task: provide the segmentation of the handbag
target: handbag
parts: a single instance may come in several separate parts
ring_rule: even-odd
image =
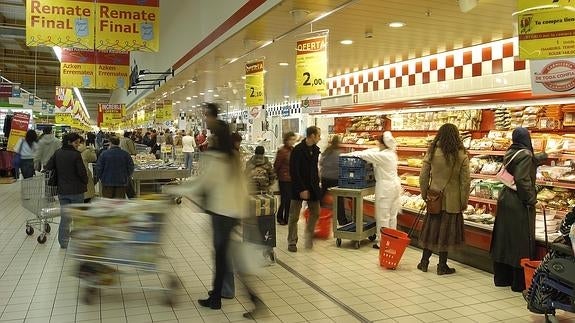
[[[451,173],[446,183],[442,189],[438,191],[436,190],[428,189],[426,200],[426,204],[427,214],[439,214],[441,213],[443,198],[443,192],[446,187],[451,179],[454,171],[455,163],[452,169]]]
[[[507,163],[500,170],[496,175],[495,178],[505,185],[506,186],[516,191],[517,189],[514,179],[514,176],[507,171],[507,167],[520,152],[525,150],[527,149],[522,149],[518,151],[517,151]]]

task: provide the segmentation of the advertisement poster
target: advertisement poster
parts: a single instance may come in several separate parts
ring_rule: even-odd
[[[60,85],[63,87],[74,88],[72,87],[85,88],[95,88],[95,75],[94,71],[96,55],[94,51],[82,49],[70,49],[62,48],[62,55],[60,71]]]
[[[540,59],[564,57],[571,57],[575,56],[575,13],[570,0],[545,1],[529,0],[518,0],[518,22],[519,56],[523,59]]]
[[[326,88],[327,66],[327,52],[328,34],[324,31],[321,35],[303,39],[297,42],[296,51],[296,71],[297,93],[298,97],[302,97],[312,95],[317,95],[324,96],[327,92]]]
[[[74,105],[74,96],[72,88],[60,87],[56,87],[55,106],[55,113],[70,113],[71,115]]]
[[[11,124],[11,128],[9,138],[7,145],[7,150],[10,151],[15,152],[14,149],[19,140],[25,138],[26,132],[27,132],[30,119],[30,115],[26,113],[18,112],[14,112]]]
[[[530,60],[531,84],[533,94],[575,94],[575,59],[565,59],[534,60]]]
[[[122,119],[124,115],[125,108],[125,104],[98,104],[98,127],[111,127],[117,125],[122,122]]]
[[[159,0],[98,0],[95,5],[96,7],[95,21],[96,25],[95,38],[96,50],[112,50],[125,52],[132,51],[140,51],[155,52],[159,51],[159,37],[160,15]]]
[[[55,116],[55,123],[65,125],[72,126],[73,120],[72,115],[69,113],[56,113]]]
[[[245,88],[246,106],[251,107],[264,105],[265,101],[264,80],[264,61],[262,60],[255,61],[246,63],[245,68]]]
[[[100,89],[116,89],[120,88],[127,89],[129,85],[130,65],[130,54],[125,52],[103,51],[97,51],[95,57],[95,65],[96,81],[95,88]]]
[[[301,103],[301,111],[302,113],[313,114],[321,113],[321,96],[317,95],[315,96],[309,96],[303,99]]]
[[[94,5],[93,1],[45,0],[26,0],[26,46],[57,46],[61,47],[91,49],[94,47]]]

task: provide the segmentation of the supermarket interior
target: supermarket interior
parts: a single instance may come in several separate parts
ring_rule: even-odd
[[[0,0],[0,322],[549,322],[575,322],[575,222],[575,10],[570,0],[233,0],[92,0]],[[241,158],[241,170],[221,157],[227,148]],[[513,282],[503,283],[496,278],[502,265],[509,267]],[[451,244],[431,249],[427,241],[433,233]],[[432,193],[440,194],[440,212],[431,211]],[[438,148],[449,172],[437,167]],[[242,208],[249,209],[242,220],[235,219]],[[449,141],[446,124],[457,131]],[[235,175],[256,187],[247,189]],[[520,175],[518,170],[522,162],[530,164]],[[384,162],[366,156],[387,156]],[[452,212],[452,193],[458,205]]]

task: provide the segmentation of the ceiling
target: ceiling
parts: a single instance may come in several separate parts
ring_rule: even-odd
[[[175,108],[183,111],[192,110],[202,102],[216,101],[233,110],[243,105],[244,87],[243,75],[245,61],[265,57],[267,104],[295,100],[295,43],[298,35],[315,30],[329,29],[328,66],[329,77],[413,58],[510,37],[514,34],[513,20],[511,15],[515,8],[515,1],[479,0],[477,7],[467,13],[462,13],[456,0],[297,0],[284,1],[179,73],[154,93],[148,96],[148,102],[165,97],[182,102]],[[406,26],[402,28],[390,28],[388,24],[395,21],[405,22]],[[304,10],[309,13],[302,18],[290,12],[295,9]],[[310,25],[310,21],[329,11],[334,12]],[[355,42],[351,45],[341,45],[340,40],[349,39]],[[279,62],[288,62],[289,66],[278,66]],[[257,49],[271,40],[273,44]]]
[[[215,101],[234,109],[243,105],[244,87],[244,65],[246,61],[264,57],[266,74],[266,97],[269,104],[295,99],[295,43],[298,35],[315,30],[329,29],[328,74],[333,76],[399,61],[513,36],[514,30],[511,14],[515,8],[515,1],[479,0],[477,7],[467,13],[462,13],[456,0],[285,0],[183,70],[147,97],[148,101],[166,97],[182,103],[174,105],[176,110],[191,110],[202,102]],[[0,74],[12,81],[21,83],[23,88],[53,103],[54,87],[59,85],[59,62],[50,48],[43,47],[29,48],[25,45],[25,0],[0,0]],[[107,90],[94,90],[82,89],[82,96],[93,119],[96,114],[97,103],[108,102],[111,92]],[[399,20],[407,25],[402,28],[389,28],[388,23]],[[350,39],[355,42],[351,45],[340,45],[339,40]],[[330,15],[309,25],[311,21],[332,10]],[[289,66],[279,67],[278,62],[288,62]],[[272,40],[273,44],[258,48]]]

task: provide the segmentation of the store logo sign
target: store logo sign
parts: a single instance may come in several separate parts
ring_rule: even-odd
[[[575,59],[560,59],[558,60],[534,60],[530,61],[532,74],[531,80],[532,82],[532,92],[535,94],[564,93],[575,92]]]

